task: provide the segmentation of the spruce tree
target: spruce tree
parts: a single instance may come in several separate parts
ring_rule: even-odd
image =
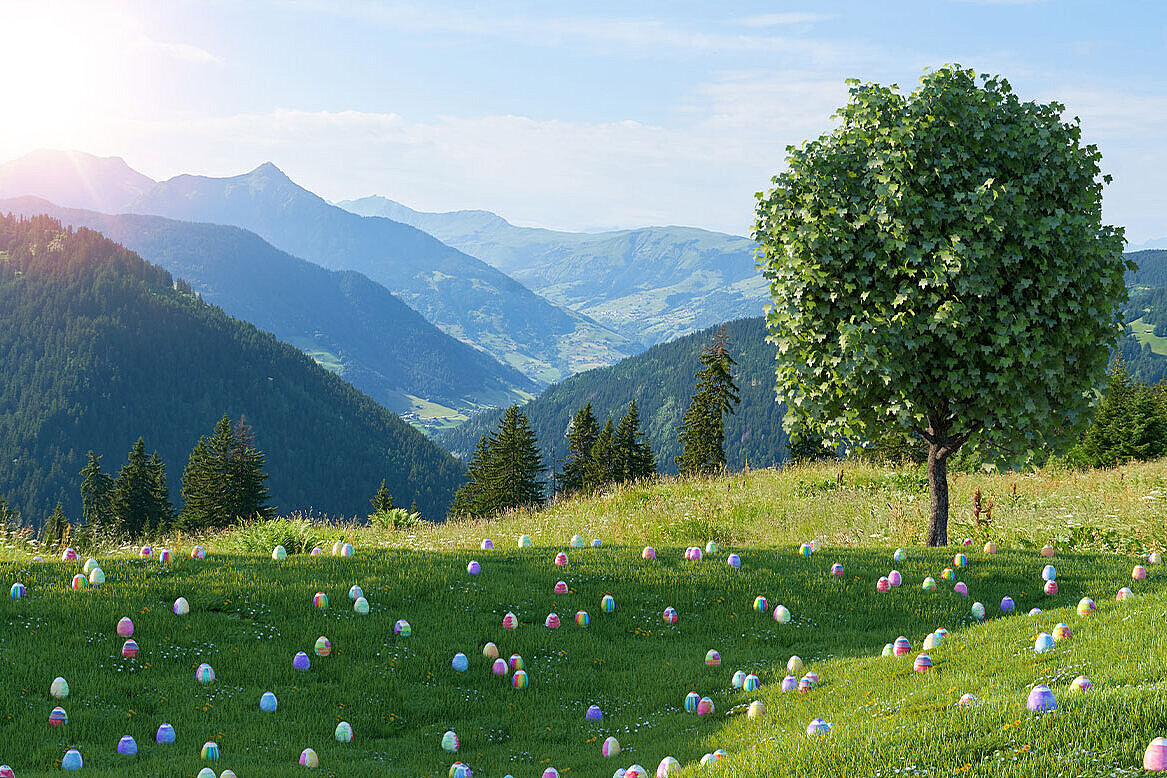
[[[487,515],[490,511],[490,499],[488,495],[488,483],[487,474],[493,447],[493,438],[489,435],[482,435],[467,465],[466,474],[467,481],[456,491],[451,510],[454,515],[470,517],[479,517]]]
[[[614,445],[614,429],[612,419],[609,417],[604,426],[598,434],[592,447],[585,471],[584,488],[589,491],[600,489],[614,482],[615,478]]]
[[[393,508],[393,499],[387,487],[385,478],[383,479],[376,493],[370,501],[374,514],[388,511]]]
[[[44,523],[41,534],[41,547],[57,547],[68,539],[69,523],[64,514],[62,503],[58,501],[55,509],[51,516]]]
[[[568,455],[561,473],[556,473],[554,477],[557,492],[567,495],[580,491],[584,488],[588,463],[599,432],[597,423],[590,402],[579,410],[569,425],[566,436],[568,440]]]
[[[655,458],[647,441],[641,439],[643,435],[640,429],[638,408],[634,399],[615,430],[613,440],[613,472],[616,483],[647,478],[655,474],[656,470]]]
[[[491,451],[487,474],[488,490],[495,502],[492,506],[492,513],[507,509],[536,506],[542,502],[546,483],[539,478],[544,469],[536,437],[527,418],[516,405],[512,405],[504,414]]]
[[[141,536],[157,519],[156,484],[150,466],[150,459],[146,453],[144,439],[139,437],[129,453],[127,464],[122,466],[114,485],[112,501],[115,529],[121,534],[134,538]]]
[[[241,417],[233,430],[229,452],[229,481],[232,500],[232,518],[268,518],[274,513],[269,504],[270,496],[266,484],[267,476],[264,470],[266,457],[255,445],[254,429],[248,424],[245,417]]]
[[[724,415],[733,413],[740,400],[737,387],[733,380],[733,367],[737,364],[730,353],[728,337],[723,326],[698,358],[703,367],[696,375],[697,382],[689,407],[683,417],[680,435],[682,454],[675,459],[682,475],[713,474],[724,468],[726,460],[724,450]]]
[[[184,505],[178,524],[185,531],[193,532],[229,526],[238,519],[267,518],[272,514],[264,469],[265,455],[254,444],[254,433],[243,417],[233,428],[228,415],[224,413],[210,436],[200,438],[192,452],[183,475],[182,493]]]
[[[82,508],[82,518],[84,523],[92,532],[97,533],[99,529],[109,523],[112,511],[113,478],[102,470],[100,462],[101,457],[91,450],[87,454],[87,463],[80,473],[83,479],[81,484]]]
[[[181,495],[183,502],[183,508],[178,520],[178,527],[185,532],[199,532],[216,525],[220,511],[221,482],[218,478],[211,461],[207,437],[200,437],[191,453],[182,477]]]
[[[154,452],[151,456],[147,468],[149,480],[151,501],[150,505],[152,529],[156,532],[160,532],[169,528],[175,520],[175,510],[171,500],[167,481],[165,465],[158,454]]]

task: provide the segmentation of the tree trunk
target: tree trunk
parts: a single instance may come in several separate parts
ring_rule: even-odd
[[[949,451],[946,446],[929,443],[928,470],[929,490],[931,502],[928,539],[928,546],[944,546],[948,544],[948,529],[949,499],[946,466]]]

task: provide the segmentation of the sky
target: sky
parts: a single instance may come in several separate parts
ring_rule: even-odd
[[[208,0],[0,0],[0,72],[6,76],[0,123],[0,162],[38,148],[64,148],[120,157],[156,180],[183,173],[234,176],[270,160],[304,186],[333,201],[378,194],[421,210],[487,209],[521,225],[583,230],[676,223],[748,235],[756,196],[783,167],[787,147],[831,130],[831,114],[846,101],[847,77],[914,88],[924,69],[954,63],[1006,77],[1023,99],[1062,102],[1103,154],[1102,168],[1115,179],[1105,192],[1105,220],[1125,227],[1132,248],[1167,236],[1167,4],[1158,0],[928,0],[924,2],[736,2],[534,1]]]

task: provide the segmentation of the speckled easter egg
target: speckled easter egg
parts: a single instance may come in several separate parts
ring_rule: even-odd
[[[1043,588],[1044,593],[1051,596],[1057,594],[1058,590],[1058,583],[1052,580],[1050,581],[1046,581]]]
[[[672,625],[677,623],[679,618],[677,610],[673,607],[669,605],[662,613],[662,620],[664,623]]]
[[[689,692],[686,696],[684,702],[684,707],[687,713],[695,713],[700,702],[701,698],[696,692]]]
[[[833,563],[830,569],[830,575],[836,577],[842,577],[844,574],[844,566],[840,563]]]
[[[472,773],[468,765],[461,762],[455,762],[450,768],[448,774],[448,778],[472,778]]]
[[[905,548],[897,548],[893,554],[893,561],[898,564],[903,563],[906,559],[907,554]]]
[[[331,641],[325,636],[319,636],[314,645],[314,651],[317,656],[322,657],[326,657],[330,656],[332,649]]]
[[[213,682],[215,678],[214,672],[211,666],[206,663],[201,663],[196,670],[196,680],[202,684],[208,684]]]
[[[1162,563],[1162,557],[1160,552],[1156,551],[1150,554],[1148,558],[1148,563],[1152,565],[1157,565]]]
[[[1147,571],[1145,567],[1141,565],[1135,565],[1132,571],[1132,580],[1144,580],[1147,576]]]
[[[85,575],[79,573],[74,576],[71,582],[71,588],[75,591],[79,591],[88,588],[88,580]]]
[[[1052,635],[1056,642],[1068,639],[1071,637],[1071,629],[1066,623],[1058,623],[1054,628]]]
[[[560,627],[560,619],[556,613],[553,612],[548,614],[545,620],[545,627],[549,629],[556,629]]]
[[[743,691],[754,691],[760,688],[760,680],[758,676],[754,674],[747,674],[744,679],[742,687]]]
[[[590,621],[589,614],[585,611],[580,610],[575,614],[574,619],[575,624],[579,627],[584,628],[588,627]]]
[[[341,547],[341,551],[340,555],[343,557],[350,558],[355,555],[355,548],[352,543],[345,542]]]
[[[677,759],[671,756],[666,756],[659,764],[655,774],[656,778],[667,778],[671,773],[680,769],[680,764]]]
[[[941,580],[946,581],[946,582],[955,580],[955,571],[951,568],[945,568],[941,574]]]
[[[19,599],[24,598],[27,594],[26,586],[22,583],[17,582],[13,584],[10,590],[10,597],[13,599]]]
[[[925,637],[922,647],[924,651],[928,651],[933,650],[937,647],[939,643],[936,637],[935,633],[931,633]]]
[[[400,619],[395,622],[393,630],[395,635],[403,638],[407,638],[411,636],[412,632],[410,624],[405,619]]]
[[[308,655],[304,652],[297,652],[293,660],[293,669],[299,671],[307,671],[310,667],[310,661]]]
[[[78,771],[82,769],[83,765],[83,760],[80,752],[76,749],[69,749],[65,754],[62,760],[62,769],[65,771]]]
[[[260,710],[267,713],[275,712],[278,707],[278,701],[274,693],[267,691],[261,695],[259,703]]]
[[[1015,605],[1013,599],[1007,595],[1000,601],[1000,608],[1003,613],[1012,613],[1015,609]]]
[[[705,656],[705,662],[707,666],[715,667],[721,665],[721,657],[719,653],[716,649],[709,649]]]
[[[75,561],[79,558],[77,552],[72,548],[67,548],[62,552],[61,559],[62,561],[69,562]]]
[[[487,642],[482,649],[482,654],[484,658],[493,660],[499,658],[499,650],[496,644],[492,642]]]
[[[220,749],[216,742],[212,741],[207,741],[203,746],[201,750],[201,759],[208,761],[217,761],[220,757]]]
[[[1116,601],[1124,601],[1133,598],[1134,594],[1133,594],[1132,590],[1127,587],[1122,587],[1116,595]]]
[[[935,579],[929,576],[924,579],[922,583],[922,589],[925,591],[936,591],[938,587]]]
[[[1093,689],[1093,685],[1089,678],[1085,676],[1078,676],[1071,682],[1070,687],[1071,691],[1085,692]]]
[[[105,574],[101,568],[95,568],[89,573],[88,580],[89,584],[93,586],[98,586],[104,584],[106,580]]]
[[[117,746],[117,754],[132,756],[137,754],[138,750],[137,744],[134,738],[130,735],[121,736]]]
[[[311,748],[305,748],[301,753],[299,759],[299,764],[310,769],[314,769],[319,767],[319,758],[315,751]]]
[[[134,625],[132,621],[129,617],[122,617],[118,622],[116,628],[116,632],[118,636],[125,638],[131,637],[134,632]]]
[[[458,652],[453,657],[451,663],[452,669],[458,672],[465,672],[468,668],[468,659],[464,653]]]
[[[480,563],[476,560],[471,560],[467,565],[466,570],[468,574],[473,575],[477,575],[481,573],[481,567]]]
[[[997,554],[997,546],[994,542],[990,541],[985,544],[984,549],[984,553],[988,555]]]
[[[137,643],[132,639],[128,639],[123,643],[122,652],[123,658],[132,659],[138,656],[139,650]]]
[[[610,595],[604,595],[601,599],[601,610],[606,613],[614,612],[616,606],[614,598]]]
[[[735,568],[740,568],[741,562],[740,556],[736,553],[730,553],[728,557],[726,563],[728,567]]]
[[[746,675],[744,671],[738,670],[733,675],[731,679],[731,686],[736,689],[741,689],[744,684]]]
[[[960,697],[958,704],[966,706],[971,705],[976,703],[977,699],[974,694],[970,693],[965,693]]]
[[[176,738],[175,732],[172,726],[168,723],[163,723],[158,728],[156,734],[156,742],[159,744],[167,744],[174,743]]]
[[[655,549],[651,546],[646,546],[642,552],[642,558],[645,560],[655,560],[656,556]]]
[[[1093,615],[1096,610],[1096,606],[1093,600],[1087,597],[1083,597],[1077,605],[1077,613],[1082,618],[1087,618],[1092,615]]]
[[[460,747],[460,741],[456,733],[452,730],[447,730],[443,735],[441,739],[441,745],[442,749],[448,752],[453,753],[457,752]]]
[[[206,553],[205,548],[199,544],[192,547],[189,558],[199,560],[205,559]]]
[[[812,556],[814,549],[810,543],[802,543],[800,546],[800,554],[805,557],[809,557]]]
[[[277,561],[286,559],[287,555],[286,549],[281,545],[277,545],[272,552],[272,559]]]
[[[354,600],[353,609],[356,614],[364,616],[369,614],[370,610],[370,606],[368,600],[362,596]]]
[[[601,753],[606,758],[610,758],[619,754],[621,750],[619,742],[615,737],[607,737],[604,741],[601,747]]]
[[[491,538],[483,538],[480,544],[480,550],[493,550],[494,546],[493,542]]]
[[[891,586],[896,587],[900,586],[902,583],[902,577],[898,570],[891,570],[887,577],[889,582]]]
[[[893,647],[895,656],[902,656],[910,653],[911,647],[910,641],[904,636],[899,636],[894,642]]]
[[[1054,555],[1054,548],[1050,545],[1046,545],[1041,548],[1040,555],[1043,557],[1048,558],[1052,558]]]
[[[585,719],[588,721],[597,721],[601,720],[603,716],[602,711],[598,705],[590,705],[585,713]]]
[[[708,697],[702,697],[697,704],[696,712],[699,716],[712,714],[715,709],[713,701]]]
[[[497,676],[505,676],[509,673],[509,669],[506,660],[497,657],[492,664],[492,673]]]
[[[1028,696],[1026,705],[1028,710],[1035,712],[1042,712],[1056,709],[1057,705],[1051,690],[1046,685],[1037,685],[1031,691]]]
[[[139,554],[140,558],[147,559],[153,557],[153,550],[150,545],[146,545],[141,548]]]
[[[527,673],[522,670],[517,670],[512,677],[512,687],[516,689],[526,689],[529,684],[529,679]]]
[[[524,534],[519,537],[518,542],[518,547],[524,548],[531,547],[532,543],[532,538],[528,535]]]
[[[765,613],[769,610],[769,605],[767,599],[763,596],[757,596],[753,603],[753,607],[756,612]]]
[[[985,608],[981,602],[974,602],[971,608],[971,615],[978,620],[985,618]]]
[[[890,580],[886,577],[880,577],[877,582],[877,587],[876,585],[877,592],[884,593],[889,592],[891,587]]]
[[[509,660],[509,668],[512,670],[521,670],[525,668],[525,664],[522,656],[518,654],[512,654]]]
[[[555,558],[554,562],[556,566],[566,566],[568,563],[568,558],[565,552],[558,552]]]
[[[815,718],[808,726],[806,731],[808,737],[817,737],[829,733],[831,725],[822,719],[820,718]]]
[[[51,710],[48,721],[51,726],[58,726],[69,723],[66,711],[62,707],[58,706]]]
[[[793,674],[788,674],[783,679],[781,686],[781,690],[783,693],[796,691],[798,686],[799,681],[798,677]]]
[[[1143,769],[1149,771],[1167,771],[1167,738],[1163,737],[1156,737],[1148,746],[1144,754]]]
[[[1037,637],[1034,644],[1034,648],[1035,652],[1042,653],[1053,650],[1055,643],[1053,636],[1047,632],[1042,632]]]
[[[925,672],[933,668],[933,664],[929,655],[925,653],[920,653],[914,661],[913,668],[914,672],[919,673]]]
[[[958,581],[954,586],[953,590],[956,594],[964,596],[968,596],[968,590],[966,585],[963,581]]]
[[[67,681],[62,677],[56,677],[52,682],[50,686],[50,695],[57,699],[63,699],[67,697],[70,690]]]

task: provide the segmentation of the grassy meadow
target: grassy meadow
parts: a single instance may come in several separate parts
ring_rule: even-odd
[[[189,559],[190,538],[164,538],[177,557],[167,566],[113,548],[97,552],[107,583],[74,593],[68,584],[82,563],[32,562],[28,548],[11,539],[0,567],[2,584],[25,583],[28,596],[0,603],[0,759],[20,778],[58,774],[65,749],[79,748],[91,776],[196,776],[204,766],[250,778],[294,775],[302,748],[316,749],[322,776],[446,776],[455,760],[466,762],[478,778],[537,778],[552,766],[563,776],[606,776],[637,762],[653,773],[666,755],[681,761],[680,775],[1051,776],[1138,775],[1145,745],[1167,732],[1167,568],[1150,565],[1146,581],[1130,580],[1141,555],[1164,546],[1167,461],[1105,471],[957,476],[952,491],[953,537],[977,537],[972,548],[924,549],[917,545],[928,501],[918,471],[849,464],[754,472],[706,482],[663,481],[481,523],[457,523],[396,531],[285,520],[205,538],[206,560]],[[481,648],[491,640],[504,657],[521,654],[531,684],[524,690],[493,674]],[[786,661],[796,654],[822,681],[810,692],[780,692]],[[1026,694],[1038,682],[1052,688],[1059,709],[1043,715],[1026,712]],[[911,672],[926,635],[941,626],[952,633],[930,654],[932,671]],[[124,660],[115,626],[123,615],[134,620],[138,657]],[[1033,652],[1036,635],[1068,623],[1073,636],[1043,655]],[[957,595],[940,574],[959,550],[968,554],[968,568],[955,570],[970,596]],[[976,488],[993,508],[990,523],[974,526],[968,505]],[[793,614],[786,625],[752,609],[759,594]],[[275,541],[297,550],[323,545],[326,555],[270,559]],[[714,700],[712,715],[685,713],[684,698],[690,690]],[[747,693],[730,686],[735,670],[759,675],[761,688]],[[913,644],[908,656],[882,658],[882,647],[902,634]],[[371,613],[357,616],[346,593],[354,583],[364,589]],[[1047,561],[1057,566],[1058,594],[1045,596],[1040,571]],[[720,548],[700,561],[684,560],[684,548],[713,540]],[[895,567],[903,576],[903,586],[877,594],[875,581]],[[342,536],[355,542],[354,558],[332,557],[327,551]],[[808,739],[805,728],[816,717],[837,725],[828,735]],[[153,735],[161,722],[173,724],[178,741],[157,746]],[[54,676],[66,677],[72,692],[59,702],[48,695]],[[116,754],[118,739],[129,733],[139,745],[133,758]],[[1097,601],[1098,613],[1084,620],[1074,610],[1083,595]],[[440,748],[442,733],[453,729],[462,742],[456,755]],[[714,767],[697,766],[702,756],[722,747],[730,756]],[[342,719],[353,725],[352,743],[337,743],[332,733]],[[601,548],[569,548],[573,533],[603,541]],[[194,670],[204,661],[215,669],[211,685],[197,683]],[[1068,689],[1075,676],[1087,675],[1096,687],[1085,694]],[[205,741],[219,743],[219,762],[199,759]],[[331,639],[331,657],[312,654],[318,635]],[[50,728],[48,714],[59,703],[69,723]],[[605,759],[600,746],[611,735],[624,751]],[[265,690],[278,696],[276,713],[258,709]],[[179,595],[190,601],[190,615],[176,616],[170,606]],[[805,558],[797,544],[819,538],[822,550]],[[312,656],[308,672],[291,667],[298,650]],[[1058,548],[1054,560],[1042,559],[1036,549],[1048,541]],[[465,673],[450,667],[457,651],[470,658]],[[500,627],[507,611],[522,621],[514,632]],[[753,699],[766,706],[761,718],[744,715]],[[409,638],[393,634],[398,618],[410,622]],[[987,607],[983,622],[969,614],[975,600]],[[603,709],[602,721],[584,719],[592,703]],[[669,605],[680,614],[675,626],[660,617]],[[328,609],[313,608],[315,592],[328,594]],[[708,649],[720,651],[721,666],[705,665]],[[1017,613],[1003,615],[998,604],[1009,595]],[[1132,600],[1114,602],[1121,586],[1135,590]],[[1000,544],[995,556],[982,552],[985,537]],[[975,706],[955,705],[964,692],[977,695]],[[551,611],[563,621],[557,630],[542,624]],[[599,607],[605,593],[616,599],[613,613]],[[573,623],[579,609],[590,614],[586,629]],[[891,560],[895,546],[908,548],[903,564]],[[925,575],[937,579],[937,592],[920,588]],[[658,551],[655,562],[640,558],[648,543]],[[738,570],[725,565],[730,551],[742,557]],[[517,547],[523,532],[535,539],[533,548]],[[828,574],[833,562],[845,566],[842,578]],[[470,560],[481,562],[481,575],[467,573]],[[478,549],[483,537],[494,539],[495,550]]]

